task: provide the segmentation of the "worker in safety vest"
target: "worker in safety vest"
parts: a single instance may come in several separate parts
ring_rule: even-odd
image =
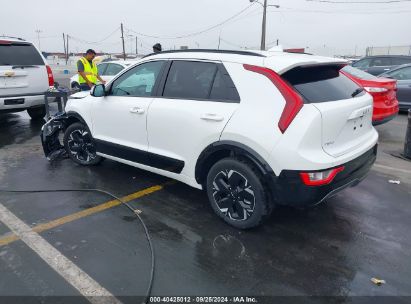
[[[96,55],[95,51],[91,49],[87,50],[87,51],[85,56],[80,59],[77,63],[77,69],[78,69],[80,89],[83,91],[87,91],[91,89],[97,82],[97,80],[103,84],[107,83],[98,75],[98,69],[96,65],[93,61]]]

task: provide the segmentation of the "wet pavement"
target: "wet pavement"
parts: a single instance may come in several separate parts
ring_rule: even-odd
[[[129,199],[133,207],[139,209],[149,229],[155,249],[156,268],[152,295],[173,296],[205,295],[216,296],[267,296],[262,300],[273,304],[276,299],[269,296],[338,296],[337,303],[350,302],[350,296],[410,296],[400,300],[407,304],[411,298],[411,162],[392,156],[401,151],[405,134],[406,116],[401,115],[391,122],[378,127],[380,142],[378,161],[365,181],[356,187],[345,190],[321,205],[307,210],[279,208],[264,226],[248,231],[240,231],[228,226],[215,216],[204,193],[163,177],[108,160],[95,167],[79,167],[67,159],[51,163],[44,158],[39,137],[41,123],[31,122],[26,112],[14,114],[0,115],[0,188],[11,189],[101,188],[122,197],[133,194]],[[150,255],[143,230],[135,216],[123,206],[114,205],[87,215],[83,211],[92,210],[113,199],[97,193],[53,193],[49,194],[0,194],[0,203],[25,223],[36,230],[44,239],[116,297],[144,295],[148,283],[150,268]],[[76,296],[80,293],[58,274],[20,239],[4,240],[12,235],[9,228],[0,221],[0,296]],[[379,287],[369,281],[373,277],[384,279],[387,283]],[[59,219],[73,214],[83,215],[63,221]],[[391,178],[402,181],[399,185],[387,183]],[[146,194],[140,194],[152,186],[161,186]],[[124,298],[124,302],[135,303],[132,298]],[[330,299],[320,298],[324,303]],[[78,303],[87,302],[79,298]]]

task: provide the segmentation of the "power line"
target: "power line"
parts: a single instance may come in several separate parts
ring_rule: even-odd
[[[162,36],[150,35],[135,31],[129,28],[126,29],[133,32],[135,32],[134,33],[144,37],[152,38],[157,39],[180,39],[187,38],[199,35],[212,30],[221,26],[236,18],[255,4],[257,2],[254,2],[239,12],[235,14],[227,19],[217,24],[199,31],[197,32],[192,33],[179,36],[172,37],[168,36]]]
[[[70,37],[75,40],[82,43],[87,44],[100,44],[105,41],[109,39],[111,37],[118,31],[119,31],[120,27],[117,27],[115,30],[108,35],[102,39],[98,41],[88,41],[71,35]]]
[[[397,14],[410,13],[411,11],[411,10],[390,11],[384,10],[377,10],[357,11],[349,10],[331,11],[319,10],[303,9],[297,8],[281,7],[286,10],[281,10],[269,11],[271,14],[271,12],[276,13],[280,12],[293,13],[313,13],[334,14],[342,14],[359,15],[363,15],[382,14]]]
[[[305,0],[308,2],[318,2],[322,3],[341,4],[385,4],[396,3],[407,2],[411,2],[411,0],[395,0],[377,1],[341,1],[323,0]]]

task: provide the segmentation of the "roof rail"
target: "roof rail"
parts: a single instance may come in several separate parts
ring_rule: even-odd
[[[180,50],[162,51],[158,53],[154,53],[147,55],[142,58],[144,58],[155,55],[162,54],[184,53],[210,53],[229,54],[244,55],[249,56],[266,57],[266,56],[260,53],[258,53],[250,51],[244,51],[226,50],[206,49],[188,49],[186,50]]]
[[[17,39],[21,41],[26,41],[26,40],[19,37],[16,37],[4,35],[0,35],[0,37],[8,38]]]

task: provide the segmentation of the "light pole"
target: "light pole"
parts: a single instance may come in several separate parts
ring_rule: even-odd
[[[268,0],[264,0],[264,4],[263,4],[257,0],[248,0],[253,3],[254,2],[259,4],[262,5],[263,9],[262,31],[261,42],[261,50],[265,50],[266,48],[266,21],[267,7],[270,6],[277,8],[281,7],[278,5],[268,5]]]

